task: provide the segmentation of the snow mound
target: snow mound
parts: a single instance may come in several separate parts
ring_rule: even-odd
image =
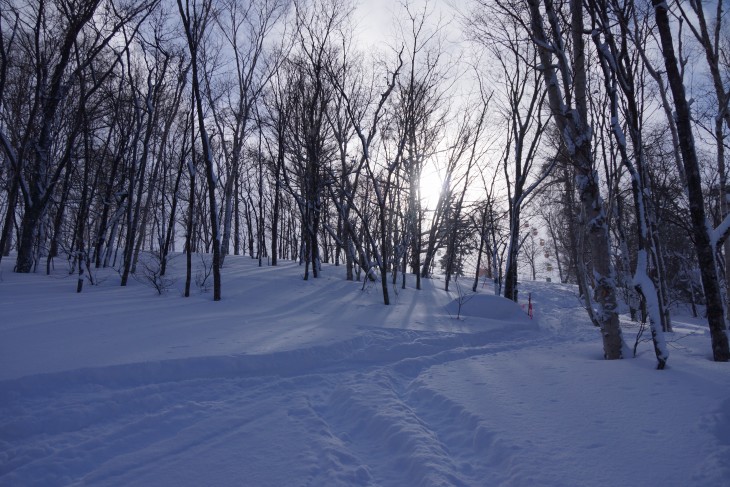
[[[461,300],[461,308],[459,311],[459,298],[453,300],[446,305],[446,310],[453,316],[457,315],[486,319],[514,324],[514,322],[529,323],[530,319],[524,310],[516,303],[503,297],[489,294],[474,294],[465,296]]]

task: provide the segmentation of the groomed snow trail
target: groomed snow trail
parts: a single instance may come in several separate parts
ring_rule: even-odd
[[[489,334],[465,335],[404,330],[372,329],[351,340],[325,347],[255,356],[193,358],[154,363],[124,365],[39,375],[0,384],[0,482],[4,485],[153,485],[163,478],[168,485],[242,485],[298,485],[479,485],[494,471],[493,461],[505,462],[503,451],[489,461],[490,437],[479,425],[479,418],[458,409],[423,407],[435,397],[419,379],[433,366],[476,356],[489,357],[499,351],[514,350],[546,339],[526,331],[510,334],[508,339],[494,341]]]

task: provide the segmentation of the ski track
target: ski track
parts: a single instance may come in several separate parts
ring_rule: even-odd
[[[141,482],[152,469],[174,472],[178,465],[205,458],[205,452],[227,441],[240,460],[227,465],[220,458],[222,483],[243,477],[258,485],[291,484],[292,479],[276,479],[276,473],[263,466],[286,460],[285,452],[300,460],[302,485],[480,485],[490,476],[489,467],[494,461],[504,465],[510,459],[489,457],[490,446],[497,439],[479,424],[481,420],[419,382],[419,376],[433,366],[474,356],[486,356],[547,341],[550,336],[534,331],[515,332],[496,340],[492,334],[460,334],[387,329],[372,329],[352,339],[330,345],[268,354],[194,358],[93,368],[38,375],[0,382],[0,485],[122,485]],[[270,438],[270,428],[285,428],[280,437],[292,439],[290,445],[258,444],[257,431],[267,431]],[[177,478],[182,485],[196,485],[195,477]]]

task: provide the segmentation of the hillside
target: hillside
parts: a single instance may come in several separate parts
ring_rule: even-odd
[[[531,293],[535,312],[532,320],[515,304],[484,291],[464,304],[457,320],[453,300],[440,281],[425,281],[425,290],[400,289],[393,306],[383,307],[379,287],[346,281],[340,268],[325,267],[320,279],[303,281],[295,263],[259,268],[252,259],[230,256],[223,271],[223,301],[213,303],[209,294],[196,291],[189,299],[182,298],[182,258],[172,262],[177,277],[163,296],[139,281],[121,289],[115,272],[99,273],[100,284],[75,294],[75,280],[59,268],[53,276],[12,274],[13,258],[3,258],[0,297],[0,485],[184,485],[319,486],[490,485],[594,486],[611,485],[721,486],[730,476],[730,376],[728,365],[711,362],[708,332],[702,321],[676,315],[668,370],[656,372],[649,344],[641,344],[639,358],[613,362],[602,361],[600,338],[585,316],[570,285],[524,282],[521,294]],[[627,340],[632,342],[636,327],[625,326]]]

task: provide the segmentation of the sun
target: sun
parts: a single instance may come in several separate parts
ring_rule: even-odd
[[[438,202],[440,193],[442,192],[443,180],[438,170],[433,167],[424,167],[421,173],[420,182],[421,200],[421,204],[424,209],[434,210]]]

